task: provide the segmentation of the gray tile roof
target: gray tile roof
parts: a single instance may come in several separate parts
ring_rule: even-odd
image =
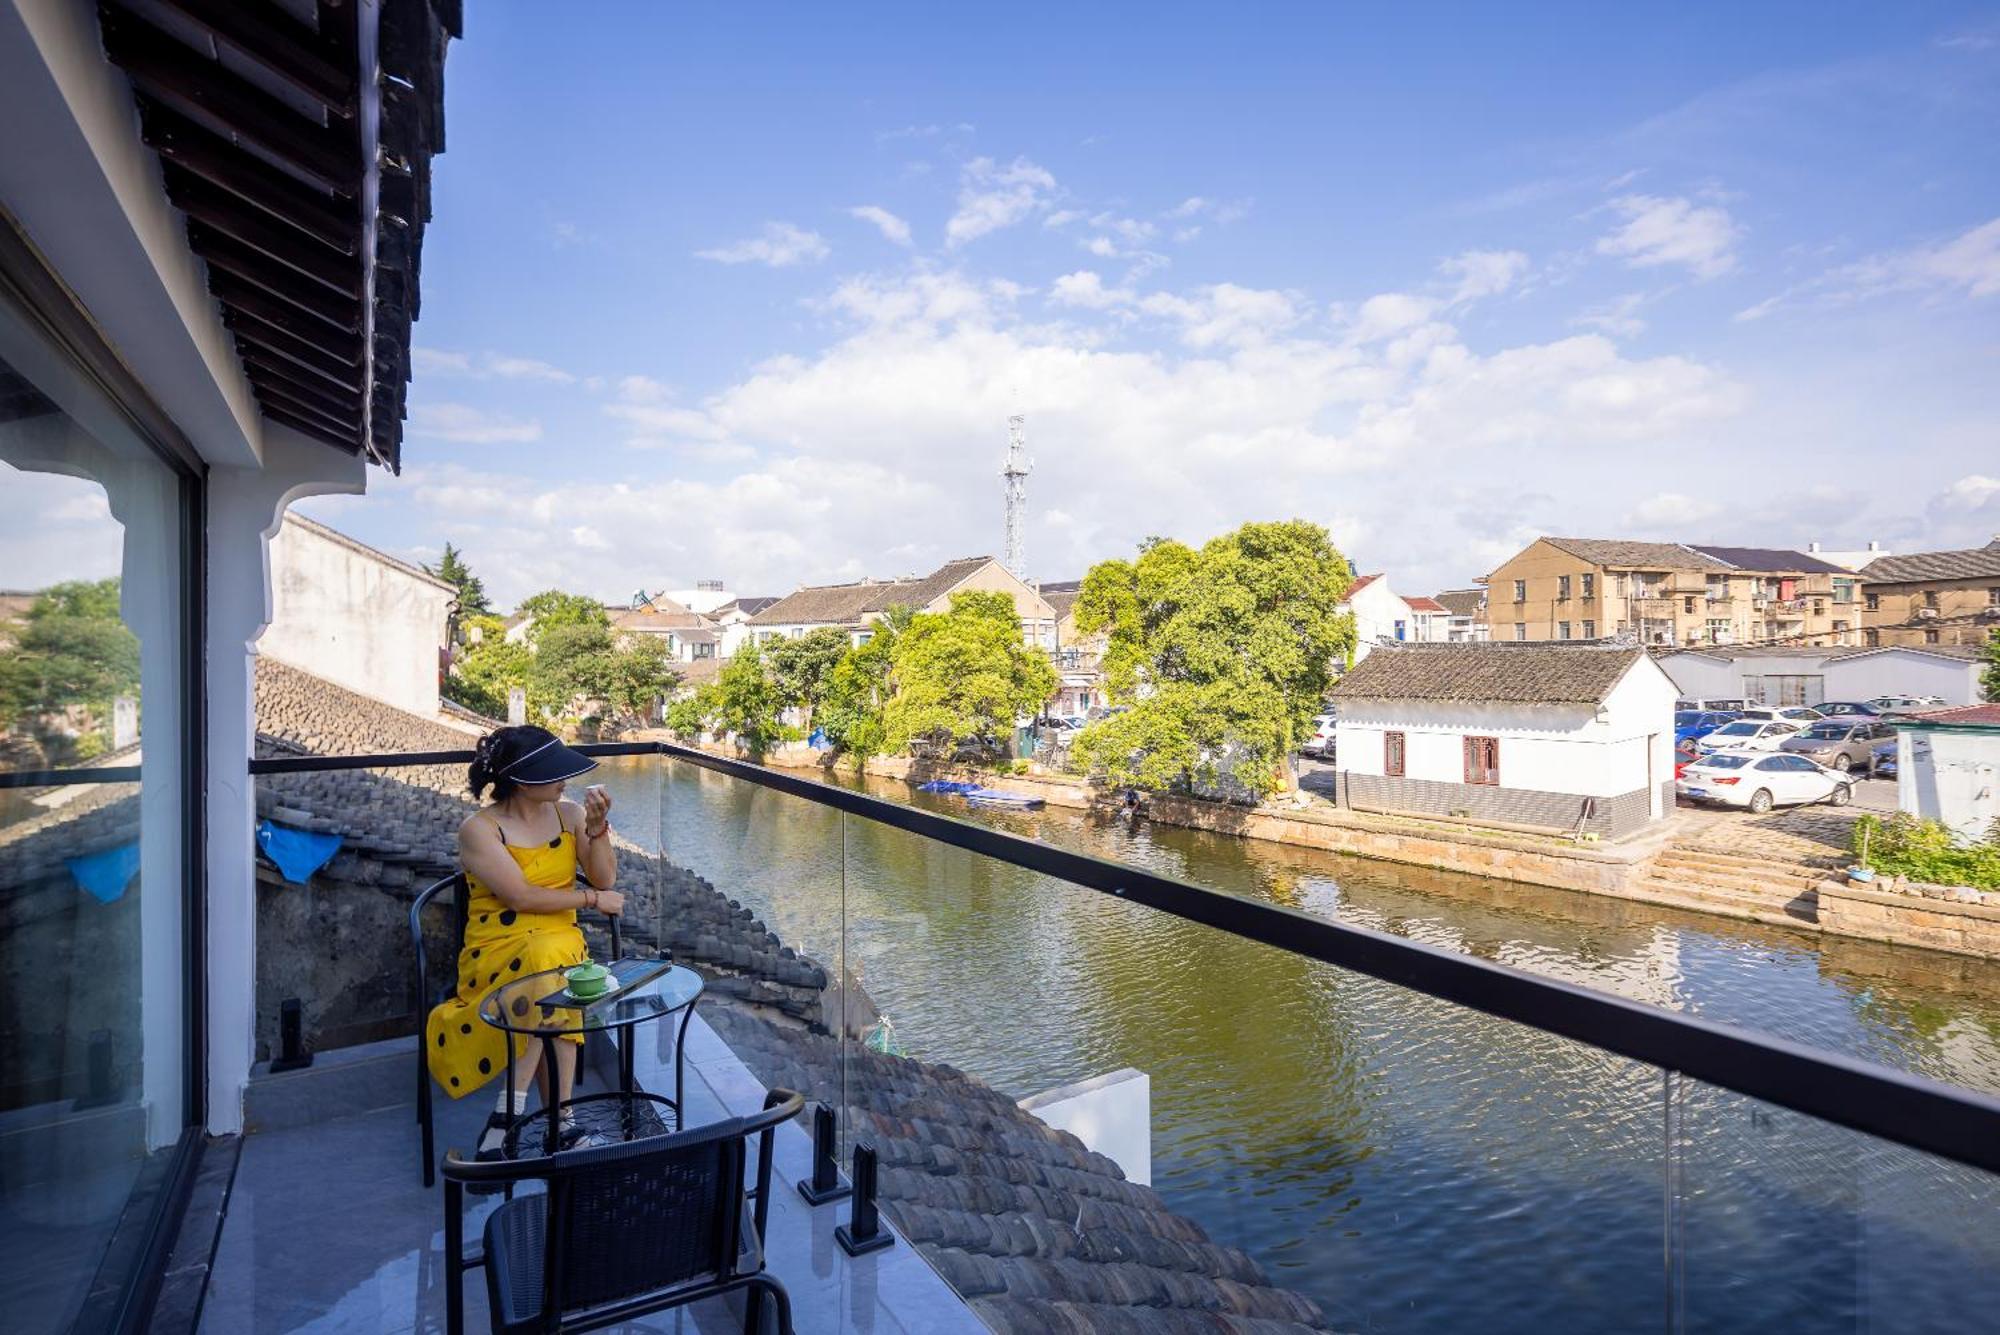
[[[764,1084],[823,1094],[844,1089],[847,1105],[839,1114],[856,1135],[874,1142],[880,1157],[879,1199],[885,1213],[991,1329],[1000,1332],[1202,1332],[1267,1335],[1325,1329],[1325,1317],[1313,1300],[1274,1285],[1248,1253],[1210,1240],[1199,1224],[1168,1209],[1155,1190],[1128,1181],[1114,1162],[1042,1123],[1005,1094],[953,1067],[873,1052],[828,1036],[780,1026],[734,1007],[704,1007],[702,1015]]]
[[[858,625],[868,613],[882,613],[894,605],[922,609],[993,561],[983,556],[949,561],[927,576],[914,579],[803,587],[780,599],[750,618],[750,625]]]
[[[1635,646],[1533,642],[1477,642],[1446,644],[1398,644],[1380,643],[1332,689],[1334,697],[1348,699],[1403,699],[1464,702],[1576,704],[1602,702],[1627,671],[1645,655]]]
[[[1485,596],[1484,590],[1478,589],[1442,591],[1434,596],[1436,601],[1445,607],[1450,614],[1456,617],[1476,617]]]
[[[1852,571],[1810,555],[1789,549],[1770,549],[1699,544],[1690,544],[1691,549],[1722,561],[1739,570],[1751,572],[1836,574],[1844,576],[1853,575]]]
[[[1731,568],[1728,564],[1680,544],[1596,539],[1544,537],[1542,541],[1583,560],[1600,565],[1618,567],[1641,567],[1651,569],[1689,569],[1726,570]]]
[[[1883,557],[1872,562],[1860,572],[1863,579],[1871,583],[1896,583],[1935,580],[1971,579],[2000,576],[2000,535],[1983,547],[1965,550],[1942,551]]]

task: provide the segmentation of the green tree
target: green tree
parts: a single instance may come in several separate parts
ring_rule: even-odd
[[[1104,664],[1107,688],[1128,710],[1087,727],[1072,748],[1078,760],[1118,783],[1150,788],[1225,786],[1232,780],[1255,797],[1284,787],[1293,748],[1331,683],[1333,663],[1345,660],[1353,641],[1352,620],[1337,610],[1352,578],[1351,568],[1320,525],[1296,520],[1245,525],[1196,549],[1169,539],[1150,540],[1135,561],[1103,562],[1086,574],[1075,611],[1079,632],[1108,635]]]
[[[1986,664],[1982,677],[1983,694],[1988,702],[2000,703],[2000,630],[1995,630],[1990,634],[1986,654]]]
[[[755,757],[761,757],[779,735],[781,710],[778,697],[758,646],[746,645],[722,667],[715,681],[701,693],[705,698],[702,713],[710,728],[735,734]]]
[[[829,626],[817,628],[800,637],[780,640],[768,646],[763,656],[781,709],[800,708],[811,718],[815,716],[826,694],[834,670],[850,647],[849,632],[841,628]]]
[[[1047,656],[1024,644],[1018,613],[1010,596],[1001,593],[977,591],[953,594],[949,612],[917,614],[896,638],[892,661],[893,696],[883,712],[887,748],[898,752],[919,741],[946,750],[968,740],[996,740],[1009,732],[1017,716],[1037,712],[1054,692],[1059,679]]]
[[[890,608],[867,641],[847,651],[835,665],[814,720],[835,747],[862,760],[887,751],[887,730],[883,711],[893,692],[892,674],[896,641],[914,615],[910,608],[898,606]]]
[[[464,562],[462,555],[447,539],[440,560],[436,567],[424,565],[426,572],[453,585],[457,589],[456,610],[453,620],[452,635],[453,643],[462,643],[467,623],[474,617],[489,616],[492,611],[481,581]]]
[[[683,740],[695,740],[708,726],[710,712],[714,704],[712,687],[704,687],[698,690],[670,701],[666,709],[664,722],[668,729]]]
[[[28,608],[20,632],[0,662],[0,722],[34,735],[52,761],[60,762],[94,755],[107,747],[115,697],[137,694],[140,682],[140,645],[121,619],[119,580],[64,582],[41,592]]]
[[[618,653],[611,630],[599,611],[599,620],[562,620],[546,626],[539,622],[529,636],[535,642],[527,677],[528,703],[547,716],[564,715],[584,701],[610,699],[616,682]]]
[[[493,629],[488,631],[481,622],[482,638],[456,655],[450,675],[443,682],[443,694],[465,707],[495,719],[506,719],[509,690],[515,687],[526,687],[534,656],[525,645],[505,641],[498,618],[491,618]]]
[[[550,588],[531,596],[519,604],[516,612],[532,618],[525,638],[536,648],[544,635],[559,628],[572,625],[609,626],[609,619],[603,607],[597,600]]]
[[[624,647],[616,650],[613,657],[609,701],[618,714],[644,718],[656,701],[669,694],[681,681],[680,673],[674,668],[661,638],[655,635],[637,635]]]

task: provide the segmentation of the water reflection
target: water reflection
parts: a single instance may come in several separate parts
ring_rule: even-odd
[[[1666,1082],[1659,1071],[881,826],[682,765],[670,765],[663,806],[666,851],[750,906],[786,940],[828,961],[841,951],[912,1055],[959,1066],[1018,1097],[1130,1065],[1152,1076],[1154,1184],[1176,1208],[1322,1302],[1337,1326],[1379,1329],[1621,1329],[1658,1322],[1665,1306],[1662,1221],[1669,1153],[1682,1170],[1688,1310],[1704,1329],[1846,1330],[1872,1316],[1902,1329],[1949,1329],[2000,1298],[2000,1202],[1993,1180],[1707,1088],[1681,1088],[1678,1137],[1666,1137]],[[1990,1090],[2000,1090],[2000,970],[1975,962],[1165,827],[1095,823],[1073,812],[995,814],[991,823],[1046,841],[1575,982]]]

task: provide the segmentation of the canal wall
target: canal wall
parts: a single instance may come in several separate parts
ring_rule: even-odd
[[[1443,819],[1412,819],[1343,809],[1300,795],[1251,808],[1196,799],[1152,795],[1145,800],[1145,819],[1165,824],[1396,863],[1549,887],[1795,929],[2000,961],[2000,902],[1955,902],[1912,891],[1864,890],[1828,879],[1826,870],[1778,858],[1718,854],[1675,842],[1671,820],[1651,834],[1613,844],[1577,843],[1549,835]],[[1118,814],[1116,796],[1069,776],[1015,775],[878,756],[863,767],[868,776],[901,780],[962,779],[1069,809]],[[763,763],[776,768],[828,772],[826,753],[790,745],[768,753]],[[729,748],[711,745],[703,749],[734,756]]]

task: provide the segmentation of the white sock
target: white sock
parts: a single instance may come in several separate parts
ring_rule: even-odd
[[[503,1115],[519,1116],[525,1113],[528,1107],[528,1095],[526,1091],[513,1090],[503,1084],[495,1105],[495,1111]],[[479,1150],[484,1151],[498,1148],[504,1139],[504,1132],[499,1129],[488,1127],[479,1144]]]

